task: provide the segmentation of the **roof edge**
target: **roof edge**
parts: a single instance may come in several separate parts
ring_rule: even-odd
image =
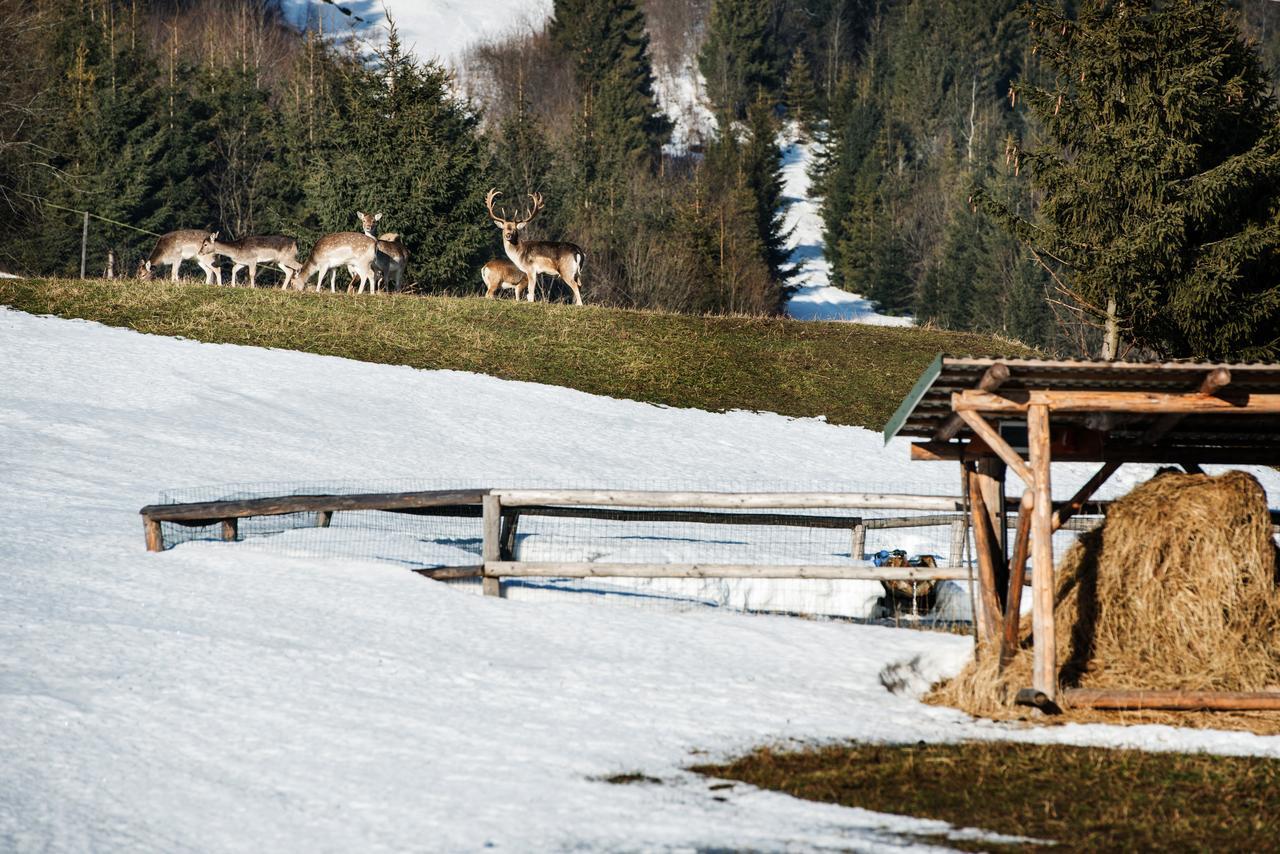
[[[916,406],[929,390],[942,371],[945,354],[939,353],[920,376],[911,390],[904,398],[897,409],[888,421],[883,432],[886,446],[902,428]]]

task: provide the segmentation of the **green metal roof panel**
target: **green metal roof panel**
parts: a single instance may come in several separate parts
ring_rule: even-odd
[[[899,432],[917,405],[927,393],[941,372],[943,366],[944,354],[939,353],[922,374],[888,422],[884,431],[884,439],[886,444]]]

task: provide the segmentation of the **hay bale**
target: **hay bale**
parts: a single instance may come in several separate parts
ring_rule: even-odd
[[[1065,554],[1058,568],[1055,602],[1060,680],[1062,687],[1255,691],[1280,689],[1280,597],[1277,593],[1277,557],[1265,492],[1253,476],[1236,470],[1217,477],[1166,472],[1139,486],[1111,506],[1103,526],[1082,536]],[[931,701],[957,706],[979,716],[1009,717],[1017,689],[1031,686],[1030,619],[1022,620],[1022,644],[1014,661],[1000,674],[996,654],[984,654],[931,696]]]

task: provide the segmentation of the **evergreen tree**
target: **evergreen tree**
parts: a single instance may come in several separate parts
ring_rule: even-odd
[[[983,204],[1055,267],[1073,298],[1099,318],[1112,317],[1118,336],[1162,355],[1220,359],[1273,359],[1280,351],[1280,280],[1280,148],[1277,111],[1256,54],[1240,37],[1231,12],[1217,0],[1186,0],[1165,5],[1142,0],[1117,3],[1087,0],[1075,20],[1048,6],[1035,6],[1028,12],[1036,46],[1055,77],[1049,88],[1020,83],[1012,90],[1046,128],[1046,145],[1017,155],[1045,197],[1034,224],[988,194],[981,195]]]
[[[787,75],[785,95],[788,117],[795,121],[803,136],[809,136],[818,114],[818,101],[811,67],[802,47],[797,46],[793,54]]]
[[[781,81],[781,59],[776,52],[778,34],[775,29],[774,4],[768,0],[712,0],[706,40],[699,56],[699,66],[706,80],[708,95],[718,114],[730,120],[744,118],[751,103],[763,89],[773,99],[778,93]]]

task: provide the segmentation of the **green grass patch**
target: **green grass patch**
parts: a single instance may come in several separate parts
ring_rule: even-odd
[[[943,745],[853,745],[798,752],[759,751],[727,765],[699,766],[692,770],[812,800],[865,808],[881,812],[944,820],[958,826],[1057,842],[1056,850],[1120,850],[1273,851],[1280,837],[1280,760],[991,742]],[[1001,848],[983,842],[982,849]]]
[[[591,393],[673,406],[719,411],[734,409],[769,411],[796,417],[826,416],[831,422],[880,428],[936,353],[1023,356],[1033,352],[1020,345],[981,335],[768,318],[688,316],[603,308],[452,297],[369,296],[128,281],[0,280],[0,303],[28,312],[91,320],[142,332],[216,342],[298,350],[371,362],[479,372],[497,377],[569,387]]]

